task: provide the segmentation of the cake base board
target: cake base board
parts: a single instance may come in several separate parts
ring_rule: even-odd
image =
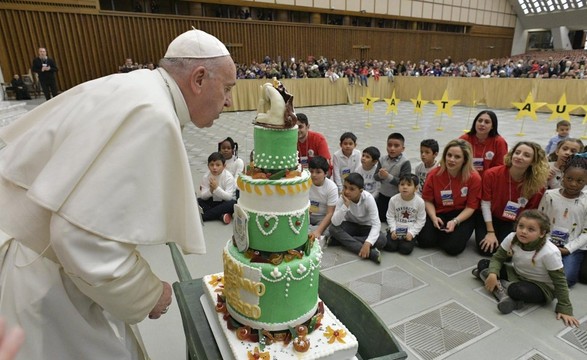
[[[262,352],[269,352],[271,360],[275,359],[310,360],[316,359],[325,360],[357,359],[355,355],[358,350],[358,341],[324,304],[324,315],[320,327],[307,336],[311,344],[310,349],[306,352],[302,353],[294,351],[292,343],[285,346],[282,341],[266,346]],[[224,273],[219,273],[204,276],[202,280],[205,294],[199,298],[223,359],[228,360],[248,360],[248,351],[252,352],[260,345],[256,342],[241,341],[237,338],[234,330],[228,329],[222,313],[217,313],[215,309],[219,285],[211,285],[212,276],[221,277]],[[332,344],[328,343],[328,338],[324,335],[327,325],[336,330],[343,329],[347,332],[343,339],[345,344],[335,340]]]

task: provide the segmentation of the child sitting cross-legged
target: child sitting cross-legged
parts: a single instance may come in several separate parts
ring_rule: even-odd
[[[331,242],[337,242],[362,258],[369,259],[378,264],[381,262],[381,254],[379,249],[384,248],[387,241],[385,235],[380,232],[381,227],[381,223],[378,216],[377,206],[372,195],[366,191],[363,191],[364,184],[362,176],[357,173],[351,173],[345,179],[343,185],[343,191],[337,202],[335,210],[331,220],[331,225],[329,229],[331,238]]]
[[[524,303],[548,304],[556,297],[557,301],[555,310],[557,320],[562,319],[566,326],[579,327],[579,321],[574,317],[560,251],[547,237],[550,230],[549,218],[541,211],[533,209],[522,212],[516,222],[515,231],[506,237],[490,261],[486,259],[481,260],[472,273],[485,282],[485,288],[497,298],[499,312],[506,314],[522,307]],[[505,266],[505,261],[510,258],[512,266]]]
[[[419,178],[414,174],[400,175],[399,184],[399,193],[390,198],[387,214],[388,233],[387,234],[387,244],[384,250],[393,252],[397,251],[401,254],[406,255],[410,254],[413,250],[414,246],[414,239],[425,225],[426,217],[425,202],[421,197],[416,195]]]
[[[201,190],[201,194],[198,198],[198,203],[203,212],[202,217],[203,221],[216,220],[220,220],[229,225],[231,221],[235,203],[236,205],[235,194],[236,186],[234,178],[225,168],[225,159],[222,154],[218,152],[214,152],[208,158],[208,170],[202,179]]]

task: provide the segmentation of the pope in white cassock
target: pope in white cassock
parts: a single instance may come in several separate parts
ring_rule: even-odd
[[[135,324],[148,317],[156,319],[166,312],[171,300],[171,286],[158,279],[136,249],[137,245],[154,245],[175,242],[187,253],[205,254],[205,246],[189,164],[182,140],[181,127],[190,120],[198,127],[211,126],[224,107],[231,105],[231,90],[236,80],[235,66],[225,46],[216,37],[195,29],[179,36],[171,43],[157,70],[143,70],[109,76],[84,83],[43,104],[9,126],[0,129],[0,313],[10,327],[18,325],[25,329],[26,339],[17,359],[148,359]]]

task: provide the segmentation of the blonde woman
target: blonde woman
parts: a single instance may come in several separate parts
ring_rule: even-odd
[[[418,246],[425,248],[438,246],[450,255],[459,255],[465,248],[468,240],[474,231],[475,223],[472,216],[479,207],[481,191],[481,177],[473,167],[471,146],[466,140],[457,139],[449,142],[444,148],[439,167],[432,169],[427,176],[422,195],[425,202],[427,216],[425,225],[418,237]]]
[[[520,141],[507,154],[504,159],[504,165],[493,167],[484,172],[481,199],[481,211],[476,212],[476,220],[475,237],[479,251],[483,255],[488,256],[495,252],[505,237],[515,230],[514,223],[521,212],[525,209],[536,209],[544,193],[549,171],[549,167],[545,152],[538,143],[527,141]]]

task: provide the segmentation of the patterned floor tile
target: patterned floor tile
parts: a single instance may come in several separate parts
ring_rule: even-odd
[[[539,351],[535,349],[532,349],[532,350],[518,358],[515,360],[552,360],[552,359]]]
[[[577,328],[572,328],[568,327],[556,336],[559,338],[580,351],[587,354],[587,316],[580,319],[580,326]]]
[[[420,257],[419,259],[436,270],[450,277],[461,273],[465,271],[468,271],[477,265],[481,257],[468,247],[463,253],[457,256],[450,256],[442,252],[437,252]]]
[[[444,359],[498,330],[499,328],[476,314],[454,300],[451,300],[413,316],[396,324],[390,326],[391,332],[417,357],[422,360],[437,360]]]
[[[354,280],[344,285],[356,293],[366,302],[371,306],[375,306],[384,302],[391,300],[422,288],[428,286],[428,284],[409,273],[398,266],[394,266]]]
[[[321,270],[332,269],[342,265],[357,261],[360,259],[357,255],[350,252],[339,246],[335,247],[331,247],[324,248],[321,263]]]

